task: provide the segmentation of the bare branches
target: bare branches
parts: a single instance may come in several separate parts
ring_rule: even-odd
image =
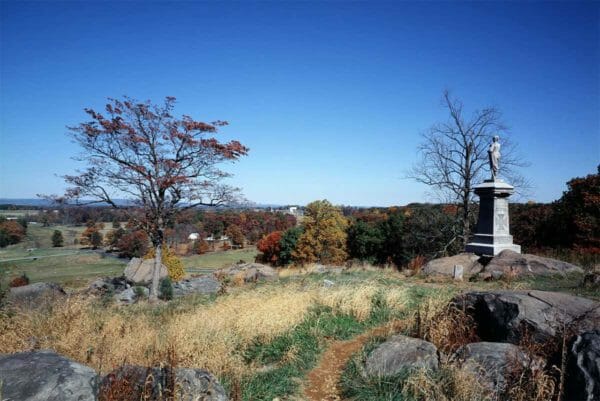
[[[448,110],[449,116],[446,122],[436,124],[422,134],[423,140],[418,149],[420,158],[408,173],[408,177],[432,187],[438,196],[459,204],[461,213],[459,217],[463,224],[463,236],[466,241],[469,234],[470,205],[473,195],[472,188],[475,183],[483,181],[486,177],[488,160],[487,150],[493,135],[502,135],[502,149],[501,176],[522,188],[526,186],[526,182],[517,170],[526,165],[517,154],[508,136],[507,129],[503,122],[501,112],[495,108],[490,107],[474,112],[471,118],[467,119],[464,115],[462,102],[445,90],[442,99],[442,104]]]

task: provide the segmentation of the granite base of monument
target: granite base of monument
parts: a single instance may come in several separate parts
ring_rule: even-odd
[[[465,248],[465,252],[470,252],[484,256],[494,256],[507,249],[520,253],[522,248],[519,245],[513,244],[513,238],[510,232],[508,198],[514,191],[514,187],[500,180],[487,180],[480,184],[474,187],[474,192],[480,197],[479,214],[475,233]]]

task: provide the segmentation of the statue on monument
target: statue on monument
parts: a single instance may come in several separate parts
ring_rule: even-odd
[[[488,150],[489,161],[490,169],[492,176],[492,181],[496,181],[497,174],[499,169],[500,149],[499,136],[493,136],[493,140]]]

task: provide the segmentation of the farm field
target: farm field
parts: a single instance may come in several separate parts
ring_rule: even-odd
[[[121,274],[128,261],[103,252],[83,249],[73,241],[78,238],[86,227],[60,226],[43,227],[39,225],[29,225],[26,240],[18,244],[9,246],[0,250],[0,270],[4,272],[5,279],[25,273],[30,279],[32,283],[38,282],[51,281],[70,288],[79,288],[85,286],[95,278],[105,276],[117,276]],[[185,268],[190,274],[205,273],[241,261],[253,262],[258,252],[255,247],[248,247],[244,249],[210,252],[206,254],[181,257]],[[51,236],[54,230],[59,230],[63,233],[65,246],[57,248],[52,247]],[[111,229],[104,228],[103,235]],[[110,227],[110,223],[105,223],[105,227]]]

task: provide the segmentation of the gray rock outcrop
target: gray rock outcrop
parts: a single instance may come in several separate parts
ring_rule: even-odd
[[[154,259],[148,259],[144,260],[140,258],[132,258],[124,270],[124,276],[130,281],[137,284],[149,284],[152,280],[154,265]],[[159,280],[168,276],[168,268],[163,264],[161,264]]]
[[[480,338],[485,341],[517,343],[526,329],[536,342],[544,342],[556,335],[558,328],[567,327],[574,330],[575,334],[595,329],[600,329],[600,303],[591,300],[562,293],[530,290],[532,291],[482,291],[468,292],[455,297],[452,302],[472,316],[477,326],[477,333]]]
[[[217,278],[221,278],[228,277],[232,278],[238,276],[243,277],[244,282],[271,281],[277,279],[278,275],[276,270],[269,266],[257,263],[242,263],[218,270],[214,273]]]
[[[522,254],[509,250],[504,250],[492,259],[485,267],[485,272],[489,273],[500,272],[503,274],[510,274],[518,276],[529,275],[543,275],[564,274],[576,272],[583,273],[583,269],[581,267],[555,259],[542,257],[530,254]]]
[[[97,374],[93,369],[72,361],[51,351],[45,350],[5,355],[0,355],[0,399],[10,401],[95,401],[97,390]]]
[[[515,345],[507,343],[483,342],[478,342],[465,345],[459,348],[454,355],[461,365],[480,378],[482,384],[489,389],[495,391],[502,391],[505,389],[507,373],[515,367],[524,366],[528,364],[529,360],[528,356],[520,349]]]
[[[175,388],[175,399],[186,401],[227,401],[228,397],[224,389],[215,377],[205,370],[197,369],[178,368],[174,370],[167,368],[148,368],[139,366],[125,365],[113,371],[103,378],[100,387],[100,398],[125,401],[142,399],[150,401],[157,400],[162,400],[165,395],[173,395],[168,392]]]
[[[600,400],[600,330],[595,330],[586,333],[582,333],[575,338],[570,348],[569,360],[567,367],[567,378],[565,386],[567,399],[578,399],[588,401]]]
[[[399,335],[395,335],[380,345],[371,352],[367,358],[365,364],[365,374],[368,376],[392,376],[400,373],[404,371],[422,367],[433,370],[438,368],[439,359],[436,347],[429,342],[420,339]]]
[[[34,308],[43,307],[55,301],[66,297],[66,293],[57,283],[35,283],[29,285],[11,288],[10,289],[7,295],[7,299],[12,305],[29,308]]]
[[[135,284],[124,276],[120,277],[109,277],[99,278],[93,281],[89,286],[84,292],[88,294],[99,295],[103,295],[109,293],[114,293],[121,292],[129,288]]]
[[[483,265],[479,261],[480,257],[472,253],[462,253],[454,256],[435,259],[428,262],[422,269],[423,273],[427,275],[438,275],[450,277],[454,277],[454,268],[458,265],[462,266],[463,270],[462,276],[467,279],[471,276],[476,274],[482,271]]]
[[[221,288],[220,282],[212,276],[204,275],[206,276],[195,277],[177,282],[173,284],[173,290],[174,296],[179,297],[194,294],[210,295],[218,293]]]

